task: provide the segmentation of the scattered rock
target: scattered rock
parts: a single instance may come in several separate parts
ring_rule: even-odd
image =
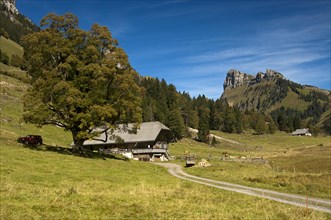
[[[205,159],[201,159],[201,160],[198,164],[199,167],[208,167],[212,165]]]

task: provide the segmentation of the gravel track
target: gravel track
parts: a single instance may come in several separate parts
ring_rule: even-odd
[[[290,194],[278,192],[270,190],[263,189],[250,187],[245,186],[236,184],[204,178],[195,176],[185,173],[180,165],[169,163],[154,163],[167,168],[169,173],[178,178],[205,185],[217,188],[245,194],[258,197],[263,198],[283,203],[297,206],[324,212],[331,214],[331,201],[329,200],[322,199]]]
[[[228,139],[212,134],[211,133],[211,137],[215,137],[216,139],[228,142],[235,144],[241,145],[239,144],[241,143]],[[190,127],[188,128],[190,132],[192,132],[196,134],[198,133],[198,130],[196,129],[190,128]]]

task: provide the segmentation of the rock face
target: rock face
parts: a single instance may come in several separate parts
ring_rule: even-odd
[[[224,90],[228,88],[234,88],[245,84],[249,82],[251,77],[249,77],[249,75],[245,73],[243,73],[237,70],[232,69],[230,70],[229,70],[226,77],[223,85],[224,89]]]
[[[283,78],[282,74],[276,71],[270,69],[266,69],[266,73],[260,72],[257,73],[255,77],[251,75],[241,72],[237,70],[232,69],[228,71],[228,72],[223,85],[224,90],[234,88],[239,86],[246,85],[254,84],[260,82],[264,80],[271,80],[279,78]]]
[[[263,79],[272,79],[279,78],[283,78],[283,75],[280,73],[276,71],[270,69],[266,69],[266,73],[264,74]]]
[[[0,0],[0,8],[1,6],[0,12],[4,13],[9,17],[12,22],[15,22],[15,15],[16,17],[19,13],[16,7],[16,0]]]
[[[6,7],[8,12],[12,14],[16,14],[17,16],[18,12],[18,11],[16,7],[16,0],[3,0],[4,4]]]

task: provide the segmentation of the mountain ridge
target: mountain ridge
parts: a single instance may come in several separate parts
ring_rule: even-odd
[[[285,78],[283,74],[273,70],[267,69],[266,73],[257,73],[255,77],[251,75],[235,70],[231,69],[227,74],[223,84],[224,90],[221,99],[226,102],[229,106],[238,108],[242,111],[255,111],[264,114],[268,114],[272,115],[275,121],[280,125],[279,118],[285,114],[288,118],[293,118],[297,117],[303,124],[322,124],[331,118],[331,98],[330,91],[307,85],[302,85]]]
[[[20,13],[18,9],[16,7],[16,0],[0,0],[0,35],[1,35],[8,39],[9,38],[14,41],[18,43],[20,43],[20,41],[21,37],[25,35],[33,32],[39,30],[39,27],[33,23],[30,19]]]
[[[318,88],[318,87],[307,85],[302,85],[285,78],[283,74],[274,70],[266,69],[266,73],[258,72],[255,77],[252,75],[234,69],[230,69],[227,74],[223,84],[224,91],[220,98],[227,101],[229,105],[238,107],[242,110],[247,110],[266,111],[268,107],[278,104],[287,99],[292,99],[287,96],[293,96],[293,92],[297,98],[306,102],[312,102],[315,97],[319,100],[327,101],[327,96],[330,96],[330,91]],[[242,103],[245,98],[246,102]],[[268,98],[268,101],[263,99]],[[262,105],[261,101],[265,103]],[[294,108],[300,108],[298,106]]]

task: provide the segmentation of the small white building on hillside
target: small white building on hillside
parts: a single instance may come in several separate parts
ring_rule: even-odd
[[[293,133],[292,131],[292,136],[311,136],[311,133],[310,133],[308,128],[304,128],[302,129],[296,129]]]

